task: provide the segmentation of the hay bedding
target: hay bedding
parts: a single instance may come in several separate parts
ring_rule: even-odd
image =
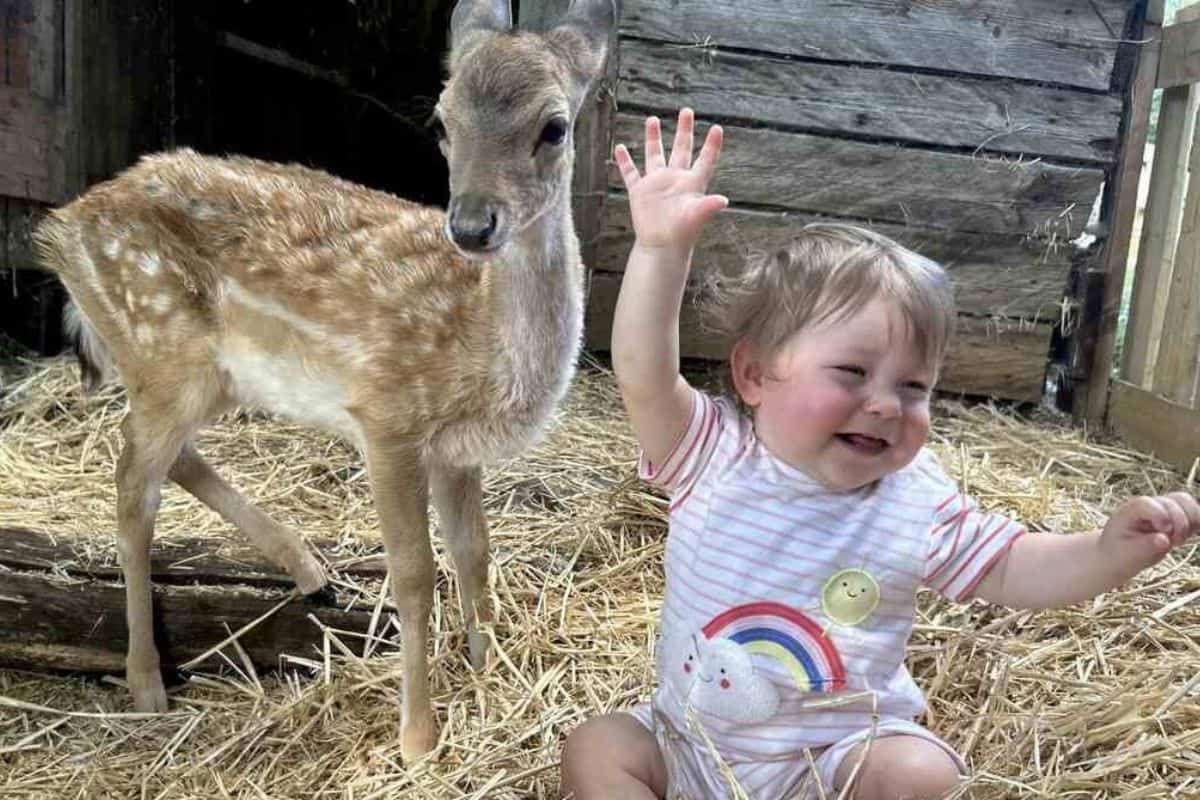
[[[221,672],[197,673],[174,697],[172,713],[144,719],[130,713],[124,690],[87,680],[0,671],[0,795],[6,798],[131,797],[156,798],[556,798],[557,764],[563,734],[585,717],[642,699],[651,688],[651,648],[660,589],[665,503],[633,479],[635,449],[609,374],[594,364],[580,374],[550,439],[526,458],[490,471],[486,487],[495,556],[492,573],[499,660],[489,671],[477,675],[466,668],[459,613],[441,549],[432,660],[435,703],[445,730],[433,760],[405,767],[399,758],[395,628],[384,622],[373,639],[327,630],[325,652],[288,654],[289,672],[259,676],[230,644]],[[946,603],[926,594],[911,649],[910,666],[930,697],[931,725],[966,756],[977,774],[965,793],[973,797],[1200,798],[1200,573],[1193,549],[1186,549],[1124,589],[1086,606],[1034,614]],[[115,391],[84,402],[68,361],[39,362],[9,384],[0,401],[0,523],[76,536],[80,560],[113,560],[112,523],[120,398]],[[1177,486],[1181,478],[1142,455],[1094,441],[1052,418],[1031,421],[985,406],[940,402],[932,441],[947,465],[985,505],[1012,511],[1036,529],[1065,530],[1092,526],[1120,497]],[[323,555],[334,566],[378,550],[377,527],[362,464],[350,449],[312,431],[240,413],[201,436],[201,449],[270,513],[304,531],[338,539]],[[157,538],[204,537],[218,550],[232,538],[221,520],[173,486],[165,491]],[[382,587],[341,577],[340,596],[378,604]]]

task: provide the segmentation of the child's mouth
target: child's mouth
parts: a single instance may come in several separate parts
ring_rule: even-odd
[[[883,439],[863,434],[851,433],[838,433],[835,437],[856,451],[864,454],[873,455],[881,453],[889,447],[888,442]]]

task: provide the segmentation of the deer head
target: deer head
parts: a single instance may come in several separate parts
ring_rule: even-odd
[[[557,26],[539,36],[513,30],[509,0],[461,0],[453,11],[448,67],[454,77],[441,94],[435,112],[435,126],[449,167],[450,197],[447,218],[448,236],[463,252],[485,254],[503,247],[538,218],[570,188],[573,165],[573,127],[591,80],[603,62],[609,32],[615,24],[614,0],[575,0]],[[513,158],[512,153],[528,153],[526,158]]]

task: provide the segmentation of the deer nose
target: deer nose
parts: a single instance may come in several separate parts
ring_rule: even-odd
[[[494,246],[494,237],[498,221],[495,207],[486,197],[469,194],[455,197],[451,200],[449,208],[449,231],[454,243],[464,250],[480,251],[489,249]]]

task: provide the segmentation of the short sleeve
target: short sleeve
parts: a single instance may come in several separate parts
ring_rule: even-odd
[[[730,407],[693,388],[691,410],[686,428],[661,463],[652,463],[646,459],[644,452],[639,459],[638,468],[639,477],[648,482],[665,490],[674,500],[673,505],[686,495],[709,464],[715,452],[723,430],[729,427]]]
[[[931,464],[923,464],[924,471],[936,481],[934,486],[936,505],[930,533],[931,538],[923,581],[925,585],[952,600],[964,601],[970,598],[978,584],[1008,552],[1014,541],[1026,532],[1026,527],[1002,514],[982,511],[974,499],[961,492],[956,484],[948,478],[930,455]]]

